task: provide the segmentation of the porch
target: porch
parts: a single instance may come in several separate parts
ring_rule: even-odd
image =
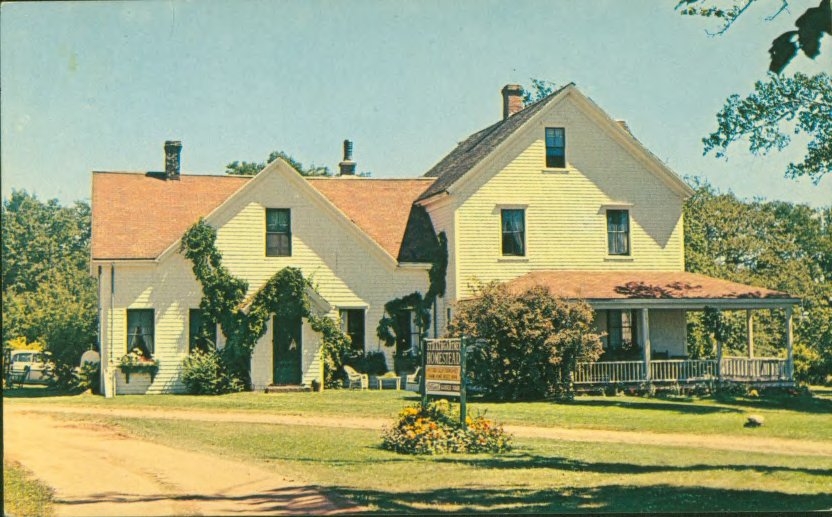
[[[575,385],[598,385],[640,383],[647,382],[684,384],[713,381],[727,381],[766,385],[789,385],[793,384],[789,359],[769,358],[724,357],[720,359],[679,359],[644,361],[632,361],[588,362],[578,363],[574,375],[573,381]]]

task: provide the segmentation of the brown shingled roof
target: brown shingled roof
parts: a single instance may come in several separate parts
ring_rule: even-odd
[[[162,253],[202,216],[207,215],[247,182],[251,178],[234,176],[210,176],[182,175],[180,180],[167,180],[154,174],[132,173],[94,172],[92,184],[92,243],[91,248],[93,260],[108,259],[154,259]]]
[[[413,202],[433,182],[435,178],[403,179],[335,178],[317,178],[306,178],[310,184],[328,199],[368,235],[379,244],[394,258],[398,257]]]
[[[507,283],[512,291],[521,291],[539,285],[548,286],[551,293],[564,298],[594,300],[639,299],[678,299],[791,298],[787,293],[737,283],[688,272],[646,271],[562,271],[549,270],[531,272]]]
[[[184,175],[178,180],[166,180],[154,174],[95,172],[93,178],[92,211],[92,256],[94,260],[115,259],[155,259],[185,233],[188,227],[215,209],[246,183],[251,177]],[[412,203],[434,180],[429,178],[402,180],[396,179],[342,178],[307,178],[309,184],[328,199],[352,221],[394,258],[398,257]]]

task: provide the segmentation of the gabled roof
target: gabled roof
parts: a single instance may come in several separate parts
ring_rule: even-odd
[[[672,171],[633,136],[629,129],[611,118],[592,101],[579,92],[574,83],[569,83],[546,97],[526,107],[513,115],[471,135],[429,170],[424,176],[438,178],[425,192],[420,195],[417,201],[421,201],[446,191],[495,151],[500,145],[511,137],[540,113],[563,97],[574,94],[584,109],[591,113],[596,122],[606,127],[632,152],[650,166],[651,170],[677,192],[686,197],[692,195],[692,191],[677,174]]]
[[[250,181],[252,177],[184,175],[178,180],[167,180],[155,174],[94,172],[92,200],[92,260],[154,260],[180,238],[191,225],[214,210]],[[407,226],[409,213],[414,200],[434,180],[424,178],[408,180],[356,178],[307,178],[308,183],[325,197],[362,231],[393,257],[398,257]]]
[[[535,286],[547,286],[552,294],[563,298],[592,300],[649,300],[653,299],[700,300],[741,299],[752,300],[759,299],[794,300],[788,293],[737,283],[688,272],[674,271],[575,271],[546,270],[531,272],[508,282],[509,289],[516,292],[525,290]]]
[[[249,177],[182,175],[180,180],[166,180],[163,176],[141,173],[94,172],[92,182],[92,221],[91,254],[93,260],[110,259],[155,259],[201,217],[212,211],[248,181]]]
[[[430,178],[406,179],[384,179],[337,177],[324,178],[306,178],[310,185],[322,194],[394,258],[399,257],[412,204],[415,200],[434,180]]]
[[[543,99],[526,107],[513,115],[471,135],[429,170],[424,176],[437,178],[435,182],[423,193],[419,196],[418,200],[426,199],[444,191],[490,154],[500,144],[515,132],[559,94],[574,83],[569,83]]]

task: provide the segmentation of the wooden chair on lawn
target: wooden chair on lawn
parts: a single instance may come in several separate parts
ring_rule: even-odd
[[[369,389],[369,379],[367,373],[359,373],[353,368],[347,365],[344,365],[343,368],[347,374],[348,382],[348,388],[353,389],[351,388]]]

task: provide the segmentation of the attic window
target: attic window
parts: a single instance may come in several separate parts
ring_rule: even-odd
[[[565,128],[545,128],[546,157],[546,168],[565,168],[566,164],[565,157]]]
[[[287,257],[291,256],[291,214],[289,209],[266,209],[266,256],[273,257]]]

